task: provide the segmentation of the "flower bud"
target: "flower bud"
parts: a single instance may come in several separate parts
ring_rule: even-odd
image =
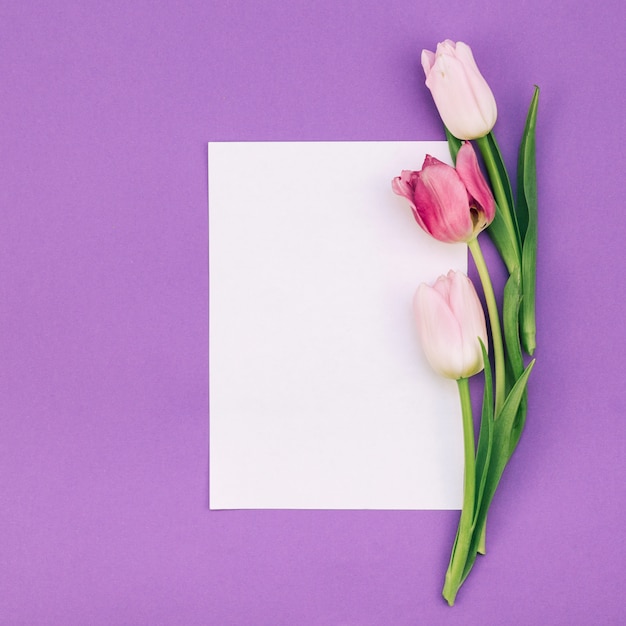
[[[471,144],[467,141],[461,147],[457,155],[457,165],[456,169],[429,155],[425,159],[421,170],[416,172],[406,170],[392,181],[392,191],[408,199],[411,205],[415,219],[424,230],[438,240],[449,243],[472,241],[495,217],[495,203],[492,193],[479,168],[475,152]]]
[[[445,377],[453,379],[467,378],[481,371],[484,367],[483,357],[479,338],[487,348],[487,332],[484,312],[471,280],[461,272],[450,271],[446,276],[440,276],[432,287],[424,283],[419,286],[414,297],[413,306],[419,338],[428,361],[435,371]]]
[[[454,42],[447,40],[437,45],[436,53],[426,50],[422,51],[421,61],[426,77],[426,85],[430,90],[437,108],[444,124],[455,137],[465,140],[480,138],[488,134],[496,123],[497,109],[495,99],[491,90],[477,67],[470,47],[462,42]]]

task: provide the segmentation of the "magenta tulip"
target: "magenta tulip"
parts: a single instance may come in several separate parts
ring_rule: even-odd
[[[479,339],[487,346],[487,332],[484,312],[471,280],[464,273],[451,271],[445,276],[440,276],[432,287],[424,283],[419,286],[415,295],[413,305],[419,337],[427,359],[435,371],[445,377],[453,379],[467,378],[481,371],[484,365]]]
[[[426,78],[426,85],[430,90],[442,120],[450,132],[458,138],[466,140],[479,138],[488,134],[496,123],[497,109],[495,99],[491,90],[477,67],[470,47],[462,42],[455,43],[447,40],[437,45],[436,53],[423,49],[421,59]]]
[[[457,155],[457,164],[456,169],[429,155],[425,159],[421,170],[417,172],[406,170],[392,181],[392,188],[395,193],[405,197],[409,200],[415,218],[422,229],[440,241],[451,243],[472,241],[495,217],[495,203],[492,193],[479,168],[475,152],[471,144],[467,141],[461,147]]]

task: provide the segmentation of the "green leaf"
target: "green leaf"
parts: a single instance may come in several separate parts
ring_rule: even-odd
[[[491,490],[495,491],[503,470],[511,456],[511,438],[519,407],[524,395],[529,376],[535,363],[534,359],[526,368],[509,393],[500,413],[495,420],[492,462],[491,467],[494,472],[489,472],[485,495]]]
[[[507,392],[521,376],[524,369],[523,357],[520,343],[519,326],[519,317],[520,305],[522,301],[520,273],[517,269],[509,278],[504,288],[503,319],[507,372]],[[527,410],[527,391],[524,390],[512,428],[511,441],[509,455],[511,455],[516,447],[524,427]]]
[[[498,145],[495,136],[492,131],[487,135],[487,139],[492,152],[499,177],[501,181],[505,197],[512,214],[511,215],[516,235],[521,249],[521,240],[519,234],[519,230],[515,214],[515,207],[511,185],[507,170],[505,165]]]
[[[536,210],[536,170],[534,156],[536,119],[538,104],[539,89],[536,86],[529,108],[518,156],[517,184],[518,218],[522,239],[525,238],[529,220],[527,199],[525,186],[531,191],[531,200],[534,196],[535,206]]]
[[[496,211],[495,218],[487,229],[487,233],[496,247],[506,266],[509,273],[513,273],[520,264],[520,261],[516,253],[516,246],[511,233],[500,210],[498,205]]]
[[[451,134],[447,127],[444,124],[444,128],[448,144],[451,157],[454,165],[456,161],[457,154],[462,144],[462,141]]]
[[[535,361],[533,360],[522,373],[509,393],[505,402],[499,414],[494,421],[493,441],[490,461],[487,471],[487,476],[473,529],[472,539],[461,583],[465,580],[474,564],[482,530],[486,520],[489,507],[510,456],[511,433],[526,386]]]
[[[536,123],[539,93],[539,88],[535,87],[528,113],[518,157],[518,205],[520,207],[519,222],[525,226],[522,250],[522,282],[524,289],[524,297],[522,302],[520,319],[522,343],[526,352],[532,355],[536,345],[535,296],[537,245],[537,213],[536,152]]]
[[[487,229],[488,233],[505,263],[509,272],[512,273],[515,268],[521,265],[521,246],[516,224],[514,220],[514,213],[509,178],[496,142],[492,132],[486,136],[479,138],[476,142],[482,155],[488,174],[496,204],[496,211],[495,218]]]
[[[526,388],[522,395],[516,417],[512,426],[509,444],[509,457],[511,457],[516,448],[519,441],[525,425],[528,405],[528,396]]]
[[[521,273],[519,267],[514,269],[506,283],[503,296],[503,324],[507,371],[507,383],[506,387],[508,392],[524,370],[524,366],[520,343],[519,330],[519,314],[522,297]]]

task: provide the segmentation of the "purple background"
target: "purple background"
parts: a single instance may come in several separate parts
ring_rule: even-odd
[[[0,425],[0,624],[214,624],[219,625],[618,624],[623,607],[624,543],[625,327],[623,159],[624,127],[624,2],[454,2],[446,4],[409,0],[374,2],[198,1],[181,2],[3,2],[0,7]],[[470,43],[500,105],[497,133],[507,161],[512,165],[533,83],[542,87],[538,129],[540,224],[538,364],[531,378],[529,419],[522,443],[506,474],[489,519],[488,557],[481,559],[452,610],[439,597],[458,512],[208,511],[207,140],[407,140],[444,138],[420,70],[419,51],[447,37]],[[255,199],[242,170],[239,193]]]

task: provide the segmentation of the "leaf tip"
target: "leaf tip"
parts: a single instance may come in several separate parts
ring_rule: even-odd
[[[528,355],[532,356],[536,348],[536,338],[534,332],[523,332],[522,337],[524,348]]]

